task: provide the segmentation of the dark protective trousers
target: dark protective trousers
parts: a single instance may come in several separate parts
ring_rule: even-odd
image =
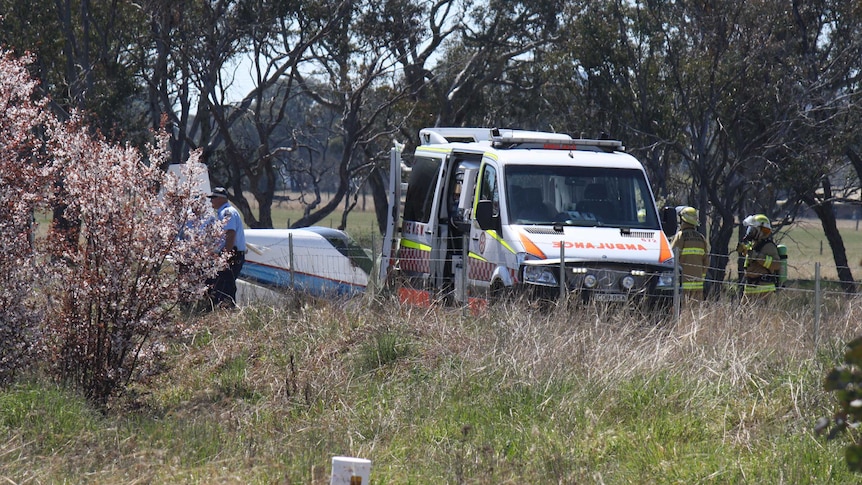
[[[234,250],[229,260],[227,268],[219,271],[214,279],[208,281],[208,285],[210,286],[209,295],[213,307],[220,306],[225,306],[232,307],[236,305],[236,293],[237,291],[236,280],[239,275],[244,264],[244,253]]]

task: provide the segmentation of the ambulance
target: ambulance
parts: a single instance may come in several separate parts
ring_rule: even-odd
[[[514,292],[542,298],[577,298],[587,302],[611,302],[654,303],[671,301],[675,284],[673,255],[661,221],[646,173],[640,161],[625,152],[620,140],[574,138],[564,134],[492,128],[423,128],[419,134],[420,141],[407,168],[398,146],[391,153],[389,222],[379,276],[397,287],[403,300],[428,303],[440,299],[473,304],[475,299],[489,300]],[[407,184],[401,182],[402,171],[407,172]]]

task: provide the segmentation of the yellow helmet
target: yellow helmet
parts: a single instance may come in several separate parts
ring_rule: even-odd
[[[748,215],[743,221],[743,225],[747,227],[746,234],[748,237],[755,236],[765,237],[770,235],[772,231],[771,223],[766,215],[762,214]]]
[[[698,227],[699,223],[698,211],[694,208],[689,206],[685,206],[678,211],[678,215],[681,222],[684,222]]]

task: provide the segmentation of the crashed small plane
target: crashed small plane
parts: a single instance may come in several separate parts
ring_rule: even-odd
[[[373,263],[368,253],[343,231],[325,227],[314,226],[298,229],[245,229],[247,249],[246,260],[239,277],[243,281],[277,291],[291,290],[321,297],[349,297],[363,293],[368,285]]]

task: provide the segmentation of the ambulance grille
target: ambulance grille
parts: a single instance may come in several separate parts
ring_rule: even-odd
[[[655,233],[652,231],[632,231],[628,233],[622,233],[622,237],[640,238],[653,239]]]
[[[534,226],[532,227],[524,227],[524,229],[527,233],[532,234],[546,235],[550,235],[561,234],[555,230],[551,227]]]

